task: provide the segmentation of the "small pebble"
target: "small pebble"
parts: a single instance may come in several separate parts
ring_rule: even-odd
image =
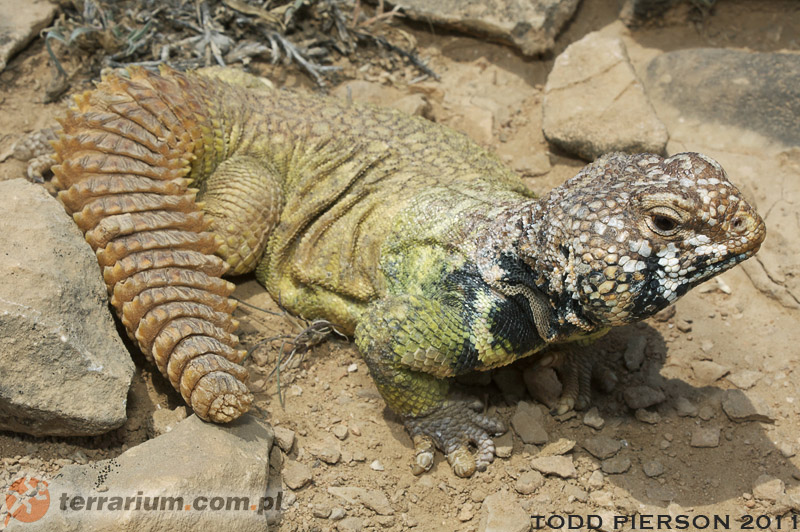
[[[531,466],[536,470],[546,475],[555,475],[564,478],[574,478],[578,475],[572,459],[570,456],[551,456],[547,457],[536,457],[531,460]]]
[[[599,430],[605,425],[605,420],[600,416],[599,411],[597,407],[593,407],[589,410],[588,410],[584,416],[583,421],[584,424],[595,429]]]
[[[331,511],[329,518],[329,519],[333,521],[337,521],[341,520],[346,516],[346,512],[343,508],[339,507],[334,507]]]
[[[295,490],[302,488],[312,480],[312,474],[310,468],[304,464],[291,460],[287,460],[284,466],[282,473],[283,481],[290,489]]]
[[[645,350],[647,343],[647,338],[644,336],[633,336],[628,339],[628,342],[623,356],[626,368],[630,371],[638,370],[642,363],[645,357]]]
[[[659,389],[655,389],[648,386],[635,386],[627,388],[623,393],[623,396],[626,403],[631,409],[647,408],[662,402],[666,399],[664,392]]]
[[[656,424],[661,421],[661,417],[658,412],[650,411],[646,409],[637,409],[635,413],[636,419],[644,423],[651,424]]]
[[[295,441],[295,432],[285,427],[275,426],[273,429],[276,441],[281,449],[284,453],[290,453]]]
[[[643,463],[643,470],[646,475],[651,478],[659,476],[664,473],[664,466],[659,462],[655,460],[651,460]]]
[[[515,484],[515,489],[519,494],[528,495],[534,492],[538,488],[544,484],[544,478],[542,474],[537,471],[529,471],[521,474],[518,478]]]
[[[508,431],[501,436],[494,439],[495,447],[495,453],[497,457],[502,458],[508,458],[512,455],[513,449],[513,437],[510,431]]]
[[[380,461],[376,459],[370,464],[370,468],[373,470],[378,471],[383,471],[386,469]]]
[[[358,371],[358,364],[356,363],[351,363],[347,368],[347,372],[349,373],[353,373]]]
[[[621,449],[622,445],[620,441],[606,436],[595,436],[597,437],[588,438],[584,441],[583,446],[588,452],[597,458],[603,460],[612,457]]]
[[[457,515],[457,519],[462,522],[466,522],[472,520],[474,516],[474,506],[471,502],[467,502],[462,506]]]
[[[326,505],[322,504],[315,504],[312,508],[312,513],[315,517],[327,519],[331,515],[332,511],[330,507]]]
[[[709,405],[705,405],[701,407],[698,412],[698,416],[703,420],[706,421],[713,419],[715,416],[715,412],[713,408]]]
[[[785,485],[783,481],[765,474],[758,477],[755,482],[752,492],[753,496],[757,499],[775,502],[785,493]]]
[[[589,477],[587,484],[590,489],[596,490],[602,488],[604,481],[604,475],[601,470],[595,470]]]
[[[601,463],[602,471],[608,474],[622,474],[629,470],[631,466],[631,462],[629,458],[622,456],[617,456],[605,460]]]
[[[340,424],[333,427],[332,431],[334,435],[340,440],[346,440],[348,433],[348,426]]]
[[[682,417],[696,417],[698,414],[698,408],[688,399],[680,395],[675,402],[675,407],[678,415]]]

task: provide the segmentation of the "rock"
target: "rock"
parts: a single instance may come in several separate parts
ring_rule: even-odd
[[[595,490],[602,488],[605,479],[603,474],[601,470],[595,470],[589,477],[587,483],[589,488]]]
[[[629,338],[627,344],[623,357],[626,367],[630,371],[634,371],[639,369],[644,360],[645,354],[645,350],[647,343],[647,339],[645,336],[637,335]]]
[[[588,452],[597,458],[602,460],[612,457],[621,449],[622,445],[620,441],[606,436],[595,436],[584,441],[583,446]]]
[[[44,29],[49,25],[58,10],[57,6],[44,0],[32,0],[25,3],[24,9],[20,9],[20,4],[14,0],[0,0],[0,12],[3,16],[2,24],[0,24],[0,73],[4,70],[7,64],[14,55],[20,51]]]
[[[535,153],[525,153],[518,156],[512,161],[513,169],[524,177],[533,177],[543,175],[549,172],[551,168],[549,156],[545,153],[541,152]]]
[[[690,444],[692,447],[705,448],[713,448],[719,446],[720,434],[720,429],[717,427],[710,427],[698,426],[693,430]]]
[[[529,471],[521,474],[517,479],[515,485],[515,489],[519,494],[528,495],[534,492],[538,488],[544,484],[544,478],[542,474],[537,471]]]
[[[644,423],[651,424],[656,424],[661,421],[661,417],[658,412],[650,411],[646,409],[637,409],[635,412],[636,419]]]
[[[555,475],[564,478],[574,478],[578,475],[571,456],[549,456],[547,457],[536,457],[531,460],[531,466],[536,470],[545,475]]]
[[[739,371],[733,372],[727,375],[726,379],[739,389],[748,389],[755,385],[760,380],[762,376],[761,372],[750,370],[741,370]]]
[[[344,441],[347,437],[349,432],[347,426],[342,424],[338,424],[332,428],[332,432],[337,439]]]
[[[423,0],[393,0],[393,4],[400,7],[409,18],[428,24],[435,24],[514,45],[525,55],[531,56],[549,51],[554,46],[554,39],[573,14],[578,4],[578,0],[513,0],[506,2],[484,2],[480,0],[441,0],[434,2]]]
[[[344,508],[338,507],[334,507],[331,512],[329,519],[333,521],[338,521],[342,520],[346,516],[346,512]]]
[[[784,458],[789,458],[794,457],[796,453],[792,444],[788,442],[780,442],[777,446],[779,451]]]
[[[523,380],[530,396],[537,401],[546,405],[551,409],[555,407],[562,390],[562,386],[557,377],[554,369],[549,367],[533,366],[529,366],[523,372]]]
[[[730,419],[735,422],[756,421],[774,423],[775,418],[770,408],[762,399],[758,398],[749,399],[744,393],[739,390],[728,390],[725,394],[722,404],[723,409]]]
[[[698,409],[693,403],[683,396],[679,396],[675,402],[675,407],[678,415],[682,417],[696,417],[698,413]]]
[[[422,94],[411,94],[401,98],[390,105],[392,107],[409,115],[416,116],[424,116],[429,115],[431,108],[430,104]]]
[[[467,502],[462,506],[457,515],[457,519],[462,522],[466,522],[472,520],[474,516],[474,506],[471,502]]]
[[[646,386],[640,386],[633,386],[628,388],[623,392],[623,396],[626,403],[631,409],[647,408],[665,401],[666,397],[663,391]]]
[[[151,415],[148,425],[148,432],[152,437],[156,437],[171,431],[179,422],[188,417],[188,410],[186,406],[180,406],[173,410],[166,408],[157,408]]]
[[[511,432],[509,431],[500,436],[494,439],[495,447],[495,453],[497,457],[502,458],[508,458],[512,455],[513,449],[513,437]]]
[[[108,307],[108,295],[94,254],[62,206],[41,187],[20,179],[0,183],[0,250],[0,272],[0,366],[2,370],[2,384],[0,388],[0,430],[13,430],[38,436],[51,435],[66,436],[97,435],[117,428],[126,421],[127,396],[134,369],[133,362],[120,338]]]
[[[108,509],[116,502],[122,510],[125,498],[131,496],[141,497],[143,509],[154,503],[160,508],[193,509],[197,511],[49,511],[39,521],[25,524],[25,531],[115,531],[234,530],[238,532],[264,531],[269,516],[274,520],[281,505],[282,493],[268,488],[269,456],[273,436],[270,427],[248,414],[227,425],[208,424],[193,415],[178,424],[172,431],[134,447],[116,458],[81,466],[65,466],[49,485],[51,504],[64,500],[68,507],[100,504],[99,498],[107,498]],[[256,507],[257,511],[211,511],[218,503],[232,508],[249,508]]]
[[[606,37],[596,33],[591,33],[570,46],[558,56],[548,77],[544,92],[543,111],[543,132],[548,141],[587,160],[593,160],[603,154],[616,151],[664,153],[668,137],[666,128],[656,115],[630,63],[625,46],[620,39]]]
[[[326,519],[331,515],[332,509],[328,505],[322,504],[314,504],[312,507],[312,515],[319,518]]]
[[[284,465],[282,473],[282,477],[284,482],[290,489],[297,490],[302,488],[311,482],[313,477],[311,470],[307,465],[293,460],[287,460]]]
[[[691,323],[685,320],[678,320],[675,325],[676,327],[680,332],[687,333],[692,331],[692,327]]]
[[[285,427],[277,426],[273,428],[276,442],[282,451],[286,453],[290,453],[295,441],[295,432]]]
[[[617,456],[615,457],[604,460],[601,464],[602,471],[607,474],[622,474],[629,470],[631,466],[631,462],[629,458],[622,456]]]
[[[698,417],[703,420],[707,421],[714,418],[716,415],[714,408],[710,405],[707,404],[700,407],[698,411]]]
[[[597,407],[593,407],[584,414],[583,421],[584,424],[593,428],[599,430],[604,426],[605,420],[600,416],[599,411]]]
[[[752,491],[754,498],[769,501],[777,501],[785,492],[785,485],[783,481],[765,474],[762,474],[756,480]]]
[[[382,463],[378,460],[374,460],[370,465],[370,468],[375,471],[383,471],[386,469],[385,468]]]
[[[380,515],[393,515],[394,512],[386,495],[381,490],[371,490],[359,487],[346,487],[334,486],[327,489],[328,493],[334,496],[339,497],[351,504],[360,504],[372,510]]]
[[[728,368],[712,361],[703,360],[692,363],[692,368],[696,379],[703,385],[710,385],[723,377],[729,372]]]
[[[542,423],[542,414],[538,407],[534,406],[526,402],[519,402],[516,410],[511,420],[511,424],[517,434],[524,443],[533,444],[543,444],[548,441],[549,436]]]
[[[682,115],[741,127],[793,146],[800,145],[800,123],[794,118],[800,115],[800,86],[797,82],[797,74],[800,70],[800,55],[787,53],[755,53],[731,49],[699,48],[681,50],[656,56],[647,66],[644,79],[649,94],[655,105],[667,104],[677,109]]]
[[[337,530],[341,532],[361,532],[363,529],[363,519],[356,517],[348,517],[342,519],[337,525]]]
[[[550,443],[546,445],[537,453],[536,457],[556,456],[563,455],[573,450],[576,444],[576,441],[565,438],[560,438],[559,440]]]
[[[479,532],[529,532],[531,525],[529,513],[524,510],[516,498],[506,490],[502,490],[485,498],[483,502],[483,507],[486,511],[478,527]]]
[[[661,476],[664,472],[664,467],[662,463],[658,461],[654,460],[647,460],[643,465],[643,470],[646,475],[651,478]]]
[[[341,452],[333,446],[321,444],[323,445],[317,445],[309,446],[308,450],[311,455],[328,464],[333,465],[337,464],[341,458]]]

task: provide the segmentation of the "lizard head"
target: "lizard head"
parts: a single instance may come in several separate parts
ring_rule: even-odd
[[[573,308],[572,320],[586,321],[595,326],[615,326],[644,319],[664,308],[695,286],[747,259],[757,252],[766,235],[766,225],[752,206],[748,204],[717,162],[701,154],[684,152],[665,159],[653,154],[629,155],[614,153],[600,158],[552,192],[542,203],[544,227],[538,233],[538,249],[558,249],[561,256],[551,262],[553,270],[545,275],[548,293],[566,294],[571,301],[556,302],[556,308]],[[554,240],[549,243],[541,242],[542,234]]]

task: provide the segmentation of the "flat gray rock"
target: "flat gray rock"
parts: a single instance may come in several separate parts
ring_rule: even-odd
[[[650,407],[662,402],[667,398],[662,390],[643,385],[628,387],[623,393],[623,397],[627,405],[633,410]]]
[[[483,506],[485,513],[478,527],[479,532],[527,532],[531,529],[530,515],[521,505],[515,496],[504,490],[490,495],[484,499]]]
[[[543,111],[543,132],[549,142],[568,152],[590,161],[606,153],[618,151],[633,153],[643,152],[664,153],[669,136],[666,128],[657,116],[630,62],[624,44],[620,39],[606,37],[596,33],[591,33],[572,44],[558,56],[548,77],[544,92]]]
[[[796,54],[746,52],[735,50],[702,48],[677,51],[656,56],[648,65],[643,80],[654,103],[664,102],[679,110],[684,115],[737,126],[754,131],[792,146],[800,145],[800,84],[800,56]]]
[[[400,7],[409,18],[439,25],[514,45],[525,55],[535,55],[548,51],[553,47],[555,38],[574,13],[580,0],[395,0],[390,3]]]
[[[775,423],[775,416],[771,409],[764,400],[756,397],[751,400],[744,393],[739,390],[726,390],[722,405],[723,410],[732,421],[738,422],[755,421],[771,423]]]
[[[17,0],[0,0],[0,73],[4,70],[7,64],[13,56],[24,48],[38,33],[49,25],[57,10],[56,6],[45,0],[30,0],[22,3]]]
[[[134,447],[116,458],[86,465],[65,467],[49,484],[51,509],[41,519],[33,523],[18,523],[7,530],[81,532],[116,530],[122,532],[147,530],[153,532],[205,530],[235,530],[239,532],[260,532],[267,529],[267,518],[276,519],[275,508],[279,503],[279,487],[269,486],[269,455],[273,439],[271,427],[247,414],[226,426],[207,423],[193,415],[179,423],[172,431]],[[132,499],[127,510],[123,508],[128,497]],[[148,510],[154,503],[159,511]],[[103,509],[97,509],[102,500]]]
[[[106,290],[94,253],[61,205],[41,187],[19,178],[0,183],[0,272],[0,369],[0,429],[24,432],[38,436],[47,435],[72,436],[102,434],[120,426],[126,421],[126,399],[134,368],[128,351],[121,341],[108,307]]]

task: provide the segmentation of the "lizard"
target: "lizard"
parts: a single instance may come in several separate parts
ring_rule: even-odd
[[[456,475],[468,478],[494,459],[493,436],[506,430],[501,420],[478,411],[480,404],[449,394],[453,376],[495,368],[532,355],[555,361],[548,347],[584,345],[615,327],[642,320],[665,308],[693,287],[755,255],[766,235],[766,225],[716,161],[697,152],[672,155],[610,153],[603,156],[539,199],[497,157],[460,133],[426,119],[375,106],[260,87],[249,74],[220,71],[183,73],[164,67],[157,73],[135,67],[106,73],[94,89],[74,97],[74,107],[61,118],[52,171],[59,198],[97,254],[113,305],[128,333],[203,420],[229,422],[245,412],[252,401],[235,330],[233,284],[220,277],[250,272],[288,311],[308,319],[325,319],[353,338],[381,395],[406,426],[414,445],[413,472],[419,474],[432,468],[436,447],[442,450]],[[559,410],[586,406],[592,363],[567,349],[561,368],[565,383]]]

